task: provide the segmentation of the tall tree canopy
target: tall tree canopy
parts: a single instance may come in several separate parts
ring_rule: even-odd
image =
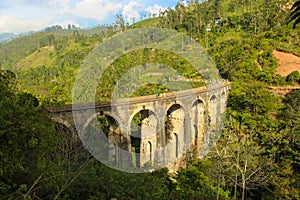
[[[54,161],[53,151],[56,146],[57,138],[54,133],[54,127],[49,114],[39,106],[37,99],[30,94],[26,93],[17,93],[14,82],[14,74],[9,71],[0,71],[0,144],[1,148],[0,157],[0,196],[6,198],[20,198],[24,192],[30,193],[29,187],[35,188],[34,186],[42,176],[49,176],[49,169],[52,163],[48,161]]]
[[[300,21],[300,1],[296,1],[293,5],[291,9],[290,17],[289,22],[293,22],[291,21],[295,20],[293,23],[293,28],[295,28],[298,23],[299,25]]]

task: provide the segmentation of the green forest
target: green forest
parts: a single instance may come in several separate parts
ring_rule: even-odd
[[[159,16],[141,21],[131,25],[126,24],[122,16],[118,15],[113,25],[89,30],[63,30],[52,27],[44,31],[21,37],[0,45],[0,199],[118,199],[188,199],[192,200],[223,199],[265,199],[300,199],[300,89],[291,90],[284,95],[279,95],[271,88],[300,86],[300,75],[298,71],[294,71],[284,77],[275,72],[279,65],[279,60],[273,55],[274,51],[292,54],[300,57],[300,3],[287,0],[209,0],[205,1],[189,0],[187,5],[179,1],[175,8],[161,12]],[[72,139],[71,133],[51,121],[51,113],[44,108],[51,105],[63,105],[72,103],[72,88],[81,65],[88,54],[104,40],[120,32],[141,27],[158,27],[172,29],[185,34],[201,44],[213,59],[223,78],[231,82],[232,86],[229,94],[223,132],[215,146],[205,158],[190,160],[187,168],[183,168],[175,173],[169,173],[167,169],[161,169],[150,173],[134,174],[122,172],[109,168],[92,157],[82,146],[79,139]],[[151,61],[172,67],[188,79],[193,87],[205,85],[200,75],[187,61],[169,52],[140,49],[123,55],[109,66],[99,81],[96,100],[106,100],[111,98],[113,88],[118,80],[131,68],[139,65],[145,67],[146,62]],[[139,88],[132,96],[137,96],[167,92],[173,90],[158,84],[148,84]]]

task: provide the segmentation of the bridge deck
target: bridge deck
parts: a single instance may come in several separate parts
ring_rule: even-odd
[[[128,98],[118,99],[114,100],[102,101],[86,103],[74,104],[70,104],[62,106],[45,106],[47,107],[45,108],[51,112],[65,112],[75,110],[81,110],[95,108],[108,107],[112,105],[116,106],[121,105],[140,103],[146,102],[150,102],[158,100],[164,100],[173,99],[177,97],[181,97],[203,93],[220,89],[221,88],[231,85],[231,83],[229,82],[221,82],[210,87],[206,86],[200,87],[187,90],[170,92],[161,94],[159,97],[156,95],[151,95],[143,96]]]

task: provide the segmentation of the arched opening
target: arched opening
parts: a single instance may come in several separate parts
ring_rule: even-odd
[[[97,118],[98,123],[106,137],[110,140],[110,142],[117,144],[121,144],[121,141],[119,125],[117,121],[112,117],[108,115],[102,114],[103,115],[98,115]]]
[[[210,115],[209,113],[210,119],[210,126],[212,130],[215,130],[217,125],[218,108],[217,97],[214,95],[210,98],[209,109]]]
[[[167,136],[166,138],[167,140],[171,138],[171,134],[176,132],[180,134],[184,134],[184,120],[185,116],[184,111],[181,105],[177,104],[173,104],[167,111],[165,121],[165,133]]]
[[[119,128],[119,124],[116,119],[102,112],[99,113],[92,116],[87,122],[80,136],[82,141],[84,141],[85,146],[91,154],[95,156],[97,159],[106,160],[112,163],[120,163],[119,147],[127,150],[128,145],[128,141],[124,138],[122,136],[121,132]]]
[[[102,113],[97,116],[97,121],[109,143],[108,146],[108,156],[109,160],[113,163],[118,163],[120,159],[119,152],[119,148],[126,150],[127,150],[128,145],[128,141],[124,138],[122,136],[117,120],[110,116]]]
[[[220,98],[220,105],[221,109],[220,112],[221,114],[225,113],[227,105],[226,104],[226,95],[225,91],[223,91]]]
[[[167,148],[166,155],[167,153],[166,158],[168,158],[168,163],[174,163],[175,160],[179,157],[180,157],[180,152],[183,152],[184,148],[185,132],[184,134],[185,115],[184,110],[182,106],[178,104],[173,104],[167,111],[165,121],[165,131]]]
[[[191,111],[191,127],[192,127],[191,131],[192,137],[196,146],[200,147],[202,142],[205,126],[205,107],[203,101],[202,101],[198,99],[193,105]]]
[[[133,118],[130,125],[130,133],[131,131],[130,139],[132,155],[133,166],[137,168],[140,168],[140,157],[141,139],[141,129],[142,115],[141,111],[137,113]]]
[[[156,142],[157,134],[158,119],[154,112],[148,109],[144,109],[135,114],[131,121],[130,128],[131,134],[130,138],[131,142],[131,146],[133,165],[138,168],[144,167],[143,166],[147,163],[149,163],[154,161],[154,154],[153,154]]]
[[[203,143],[201,146],[200,156],[202,157],[207,154],[209,150],[213,147],[216,140],[217,133],[218,127],[218,115],[219,117],[218,104],[217,97],[214,95],[212,95],[209,101],[208,106],[208,124],[209,126],[203,138]]]

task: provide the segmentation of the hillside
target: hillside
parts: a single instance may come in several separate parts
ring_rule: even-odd
[[[85,35],[84,30],[42,32],[19,38],[0,46],[0,69],[11,69],[17,76],[16,82],[12,73],[0,70],[0,108],[0,130],[1,152],[0,195],[12,199],[176,199],[191,199],[200,200],[207,199],[242,200],[300,199],[300,92],[299,88],[300,74],[292,71],[299,70],[300,42],[300,28],[292,29],[292,25],[287,23],[292,2],[288,0],[257,0],[253,1],[237,0],[209,0],[205,1],[188,1],[187,7],[182,2],[162,13],[159,18],[145,20],[128,27],[123,23],[108,27],[103,31]],[[71,98],[74,81],[80,67],[89,53],[100,43],[119,31],[152,26],[173,29],[200,43],[214,61],[222,77],[233,83],[228,97],[226,115],[222,117],[223,129],[217,142],[205,158],[189,160],[186,167],[173,174],[164,169],[144,174],[129,174],[110,169],[91,157],[84,149],[79,138],[64,125],[51,123],[51,116],[45,111],[44,106],[54,104],[62,105],[72,103]],[[120,90],[118,98],[145,95],[176,90],[184,76],[194,88],[204,85],[201,75],[189,62],[176,54],[158,49],[141,48],[122,55],[107,67],[99,81],[96,93],[96,100],[110,99],[115,86]],[[208,105],[207,110],[197,109],[192,111],[195,116],[207,115],[206,121],[209,125],[200,129],[205,133],[202,145],[210,145],[214,139],[212,134],[204,131],[215,128],[210,124],[212,111]],[[115,125],[112,119],[98,113],[97,120],[107,135]],[[141,123],[142,111],[131,122],[137,124]],[[133,139],[134,148],[140,149],[139,139]],[[164,75],[171,72],[170,67],[177,71],[169,77]],[[192,123],[197,131],[200,120]],[[164,117],[163,130],[168,124]],[[182,122],[189,123],[189,115]],[[130,89],[134,89],[133,94],[129,93]],[[151,84],[139,84],[147,82]]]
[[[102,32],[90,36],[83,34],[84,30],[70,32],[65,30],[50,32],[41,32],[25,37],[17,39],[1,47],[0,51],[4,52],[2,55],[2,67],[12,70],[15,72],[20,80],[21,87],[37,95],[55,102],[60,101],[70,103],[72,98],[71,93],[77,71],[87,56],[104,38],[109,36],[113,32]],[[116,81],[122,77],[131,67],[143,65],[151,60],[155,63],[172,67],[184,76],[189,78],[190,83],[194,88],[203,85],[195,70],[183,59],[171,53],[159,51],[154,52],[147,49],[141,49],[129,53],[116,60],[105,72],[99,83],[97,94],[97,100],[106,100],[110,97]],[[173,82],[169,80],[170,89],[164,87],[156,86],[143,85],[151,94],[180,89],[175,86],[181,84],[180,80]],[[153,74],[146,79],[150,82],[161,82],[166,79],[164,73],[159,76]],[[134,26],[150,26],[151,23],[158,23],[158,18],[152,18],[133,25]],[[134,95],[140,95],[144,94],[144,89],[140,88]],[[149,74],[155,68],[149,68]],[[129,88],[119,88],[126,91]],[[27,47],[25,43],[31,43]]]
[[[155,27],[159,25],[160,19],[159,17],[155,17],[157,18],[153,18],[145,19],[141,21],[135,23],[130,26],[129,28],[136,28],[151,27]]]

